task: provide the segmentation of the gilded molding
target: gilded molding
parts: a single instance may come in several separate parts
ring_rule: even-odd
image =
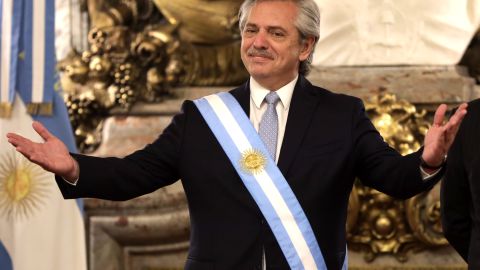
[[[397,200],[387,195],[362,185],[360,181],[356,181],[354,188],[350,196],[349,209],[347,221],[347,238],[350,249],[363,252],[366,262],[373,262],[379,255],[393,255],[398,261],[403,262],[408,260],[409,251],[417,251],[449,245],[443,235],[440,220],[440,202],[438,196],[434,196],[433,191],[429,191],[418,195],[406,201]],[[365,102],[366,111],[375,126],[389,145],[404,155],[414,152],[421,146],[424,137],[430,125],[425,119],[426,111],[418,112],[413,105],[404,100],[397,100],[396,96],[390,93],[384,92],[374,96],[369,100]]]

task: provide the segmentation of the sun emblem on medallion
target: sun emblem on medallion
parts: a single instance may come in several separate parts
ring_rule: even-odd
[[[240,162],[241,167],[244,171],[252,174],[256,174],[262,172],[265,167],[267,160],[265,156],[261,151],[254,149],[249,149],[251,150],[246,150],[242,155]]]
[[[32,163],[22,156],[12,151],[10,151],[0,156],[0,215],[9,219],[28,218],[44,204],[44,200],[48,194],[51,176],[37,165]]]

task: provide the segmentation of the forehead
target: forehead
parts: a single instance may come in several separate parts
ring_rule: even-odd
[[[260,27],[281,27],[287,29],[291,28],[295,28],[294,23],[297,15],[298,9],[297,5],[292,1],[270,1],[259,1],[253,5],[251,9],[248,17],[246,21],[247,24],[252,24],[256,25]]]

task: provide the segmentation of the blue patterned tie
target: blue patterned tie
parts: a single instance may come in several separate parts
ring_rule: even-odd
[[[275,161],[276,157],[276,153],[278,133],[278,118],[276,110],[276,105],[279,100],[279,97],[277,93],[273,91],[266,95],[265,100],[268,104],[267,109],[262,118],[259,125],[259,134],[262,140],[265,144],[270,154]]]

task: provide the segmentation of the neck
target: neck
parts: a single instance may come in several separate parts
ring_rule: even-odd
[[[252,76],[253,79],[259,84],[263,87],[270,90],[271,91],[276,91],[289,83],[295,79],[298,75],[299,74],[295,74],[292,76],[290,76],[286,78],[277,78],[269,77],[257,78]]]

